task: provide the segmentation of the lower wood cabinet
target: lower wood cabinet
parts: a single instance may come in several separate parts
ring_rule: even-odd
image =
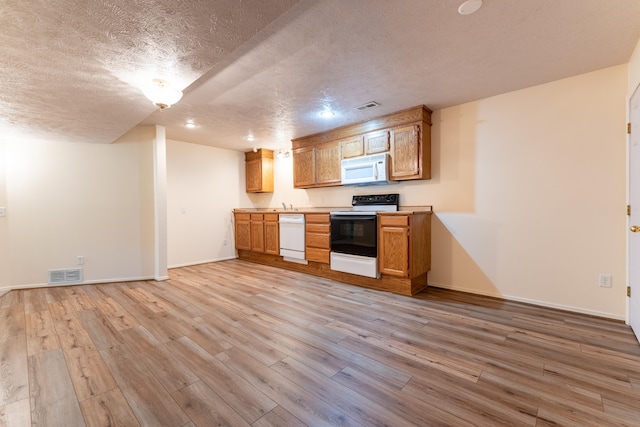
[[[264,252],[268,254],[279,255],[280,248],[279,237],[279,214],[264,214]]]
[[[431,246],[430,239],[431,231],[430,226],[431,212],[415,212],[408,214],[379,214],[378,227],[378,238],[379,270],[381,274],[407,278],[416,278],[430,271],[430,254]]]
[[[284,260],[279,255],[279,217],[277,213],[264,213],[234,212],[236,248],[239,258],[249,261],[271,265],[286,269],[299,271],[343,282],[396,293],[404,295],[414,295],[427,287],[427,274],[431,266],[431,210],[417,211],[378,213],[378,267],[381,277],[375,278],[362,276],[331,270],[330,265],[330,213],[313,212],[305,213],[305,248],[308,264],[291,263]]]
[[[251,220],[250,222],[251,215],[248,213],[234,213],[235,227],[235,243],[236,249],[241,250],[251,250]]]
[[[234,212],[235,224],[235,239],[236,249],[276,255],[279,255],[279,231],[278,214],[268,214],[246,213]]]
[[[330,215],[327,213],[319,213],[317,214],[305,214],[305,256],[308,261],[313,261],[326,264],[330,264]]]

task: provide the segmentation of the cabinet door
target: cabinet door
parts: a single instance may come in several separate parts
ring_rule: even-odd
[[[348,139],[341,142],[342,147],[341,154],[343,159],[361,156],[364,155],[364,151],[363,138],[360,136]]]
[[[254,159],[246,162],[245,166],[246,172],[246,192],[261,192],[262,188],[262,159]]]
[[[381,274],[405,277],[409,277],[409,245],[408,228],[403,227],[385,226],[381,226],[379,232],[379,269]]]
[[[335,183],[339,184],[341,181],[340,145],[338,141],[325,143],[316,146],[316,184],[331,184]]]
[[[251,239],[250,237],[251,233],[250,218],[249,214],[235,214],[235,239],[236,249],[241,250],[251,250]]]
[[[315,185],[315,147],[306,147],[304,148],[300,148],[293,150],[293,172],[294,188],[303,188]]]
[[[375,132],[365,135],[364,138],[365,154],[369,155],[384,152],[390,151],[390,140],[389,131],[384,131]]]
[[[264,221],[264,253],[270,254],[279,255],[279,224],[276,218],[276,221]]]
[[[392,147],[392,164],[391,179],[421,179],[421,161],[421,151],[419,135],[419,125],[412,125],[398,128],[393,130]]]
[[[273,167],[273,151],[266,149],[260,149],[256,151],[250,151],[245,153],[246,192],[251,193],[274,192]]]
[[[255,252],[265,252],[264,237],[264,225],[263,216],[260,214],[251,214],[250,228],[251,238],[251,250]]]

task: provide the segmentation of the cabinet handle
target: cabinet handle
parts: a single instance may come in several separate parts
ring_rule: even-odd
[[[640,226],[636,225],[633,225],[630,227],[630,231],[634,233],[640,232]]]

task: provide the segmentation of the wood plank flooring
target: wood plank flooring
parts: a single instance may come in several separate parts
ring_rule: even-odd
[[[12,291],[0,298],[0,426],[319,426],[640,426],[640,346],[624,323],[528,305],[431,288],[412,298],[355,287],[308,275],[235,260],[170,270],[170,280],[161,283],[147,281]]]

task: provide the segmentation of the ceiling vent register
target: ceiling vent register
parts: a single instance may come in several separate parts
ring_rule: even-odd
[[[373,108],[380,106],[381,105],[374,101],[372,101],[367,103],[366,103],[356,107],[357,110],[361,111]]]

